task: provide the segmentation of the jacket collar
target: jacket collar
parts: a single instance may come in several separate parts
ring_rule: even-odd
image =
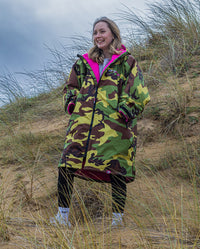
[[[92,70],[93,71],[96,78],[97,82],[98,83],[100,79],[99,66],[99,64],[98,63],[93,61],[93,60],[89,58],[88,53],[87,53],[83,55],[83,57],[87,62],[90,66]],[[116,54],[112,55],[111,59],[104,69],[103,71],[105,71],[106,68],[114,61],[127,51],[126,47],[123,44],[121,48],[121,52],[120,54]]]

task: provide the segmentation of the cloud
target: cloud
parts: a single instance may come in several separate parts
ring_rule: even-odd
[[[15,70],[14,71],[22,69],[27,67],[30,68],[36,65],[40,66],[45,60],[44,56],[47,56],[47,52],[45,49],[45,44],[52,46],[57,41],[63,37],[69,36],[75,33],[84,33],[88,29],[87,22],[87,17],[89,20],[89,13],[91,10],[85,5],[85,1],[73,0],[75,1],[63,0],[42,0],[44,1],[38,0],[31,1],[23,0],[1,0],[0,3],[0,67],[3,68],[4,66]]]
[[[74,35],[91,35],[92,24],[95,19],[101,16],[107,16],[116,20],[116,16],[112,13],[119,13],[124,6],[122,4],[134,9],[136,8],[143,8],[145,0],[137,0],[133,1],[129,0],[102,0],[98,1],[92,0],[0,0],[0,76],[7,72],[11,73],[29,71],[36,71],[44,68],[44,64],[48,63],[51,58],[51,54],[45,47],[53,48],[60,44],[66,45],[70,40],[65,38]],[[16,78],[23,84],[27,84],[22,75],[15,74]],[[1,90],[0,92],[0,107],[1,105]],[[30,88],[30,83],[28,80],[28,85]]]
[[[29,64],[33,65],[35,58],[35,54],[40,52],[42,46],[41,41],[48,37],[48,29],[46,33],[43,31],[47,29],[47,26],[45,22],[40,22],[36,17],[34,10],[31,6],[23,5],[11,4],[10,1],[4,2],[0,1],[0,8],[1,12],[0,17],[0,56],[1,54],[0,63],[4,66],[10,66],[13,68],[19,68],[21,63],[22,67]]]
[[[58,42],[64,42],[63,38],[75,34],[79,34],[81,35],[88,34],[87,32],[91,30],[93,21],[100,16],[106,15],[112,18],[112,13],[119,11],[122,6],[121,0],[103,0],[99,1],[89,0],[85,1],[81,0],[6,0],[0,0],[0,68],[7,67],[13,71],[23,71],[24,68],[27,69],[39,67],[48,59],[48,52],[45,48],[45,45],[51,47]],[[123,3],[128,6],[131,0],[124,0]],[[138,2],[142,3],[142,0],[135,0],[134,5]]]

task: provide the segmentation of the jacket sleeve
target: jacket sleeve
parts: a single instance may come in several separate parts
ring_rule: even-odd
[[[150,100],[150,98],[147,87],[144,84],[144,80],[142,72],[140,68],[135,60],[132,56],[129,57],[131,57],[128,62],[127,60],[128,65],[131,64],[131,66],[126,65],[127,77],[125,82],[122,87],[121,96],[120,95],[118,110],[119,112],[125,120],[127,122],[137,117],[143,111],[145,106]],[[130,64],[130,60],[131,58],[132,62]]]
[[[76,103],[76,99],[80,89],[80,85],[79,80],[77,75],[77,71],[76,64],[74,64],[72,68],[70,73],[63,90],[63,105],[66,113],[72,114]]]

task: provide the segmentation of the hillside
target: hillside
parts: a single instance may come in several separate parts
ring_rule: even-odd
[[[133,249],[173,249],[200,248],[200,71],[200,41],[199,0],[190,1],[182,0],[168,0],[161,3],[156,2],[150,6],[151,13],[145,21],[128,7],[121,11],[120,16],[123,20],[132,24],[133,30],[128,34],[127,41],[131,40],[130,51],[137,60],[143,71],[146,84],[150,92],[151,100],[138,121],[138,142],[136,158],[136,180],[128,185],[128,193],[124,217],[125,226],[111,230],[111,206],[110,185],[97,183],[76,179],[70,212],[70,221],[73,225],[71,229],[51,225],[49,219],[57,213],[57,166],[63,147],[69,116],[65,114],[62,105],[62,90],[65,78],[67,73],[62,71],[65,65],[71,65],[72,58],[70,54],[66,59],[65,51],[54,50],[58,62],[52,63],[53,67],[34,78],[45,82],[47,74],[58,72],[58,81],[63,85],[48,93],[44,93],[32,98],[26,98],[19,94],[13,98],[13,102],[0,109],[0,248],[4,249],[41,248],[110,249],[122,248]],[[75,37],[74,47],[85,48],[88,40],[81,37]],[[141,40],[135,39],[134,34],[140,36]],[[55,64],[59,70],[54,69]]]
[[[48,94],[43,94],[35,98],[22,99],[1,109],[0,118],[0,126],[1,138],[0,147],[1,151],[0,162],[1,171],[0,204],[0,244],[1,248],[125,248],[200,248],[200,219],[199,199],[200,183],[199,139],[200,129],[199,123],[200,89],[200,77],[193,74],[197,67],[193,66],[183,77],[169,76],[163,85],[151,84],[147,81],[151,96],[151,101],[138,123],[138,147],[136,159],[137,175],[135,182],[128,185],[128,198],[125,213],[126,227],[113,230],[109,230],[110,199],[106,192],[110,192],[110,186],[87,182],[77,179],[75,183],[76,189],[73,198],[71,220],[74,225],[73,229],[69,231],[62,227],[57,228],[49,225],[49,218],[56,213],[57,207],[56,187],[57,183],[57,165],[62,149],[68,118],[62,108],[61,87]],[[198,56],[193,64],[199,66]]]

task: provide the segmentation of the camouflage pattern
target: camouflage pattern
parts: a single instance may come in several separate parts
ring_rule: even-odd
[[[98,76],[98,64],[90,60],[87,54],[80,57],[73,66],[70,74],[64,89],[64,102],[65,110],[71,113],[67,130],[63,153],[58,167],[64,167],[75,168],[78,176],[109,182],[109,174],[120,174],[126,177],[126,182],[134,181],[135,167],[134,162],[136,150],[137,132],[137,116],[143,111],[144,107],[150,99],[147,87],[145,87],[142,73],[137,63],[128,51],[124,51],[119,55],[115,55],[104,69],[102,76]]]

